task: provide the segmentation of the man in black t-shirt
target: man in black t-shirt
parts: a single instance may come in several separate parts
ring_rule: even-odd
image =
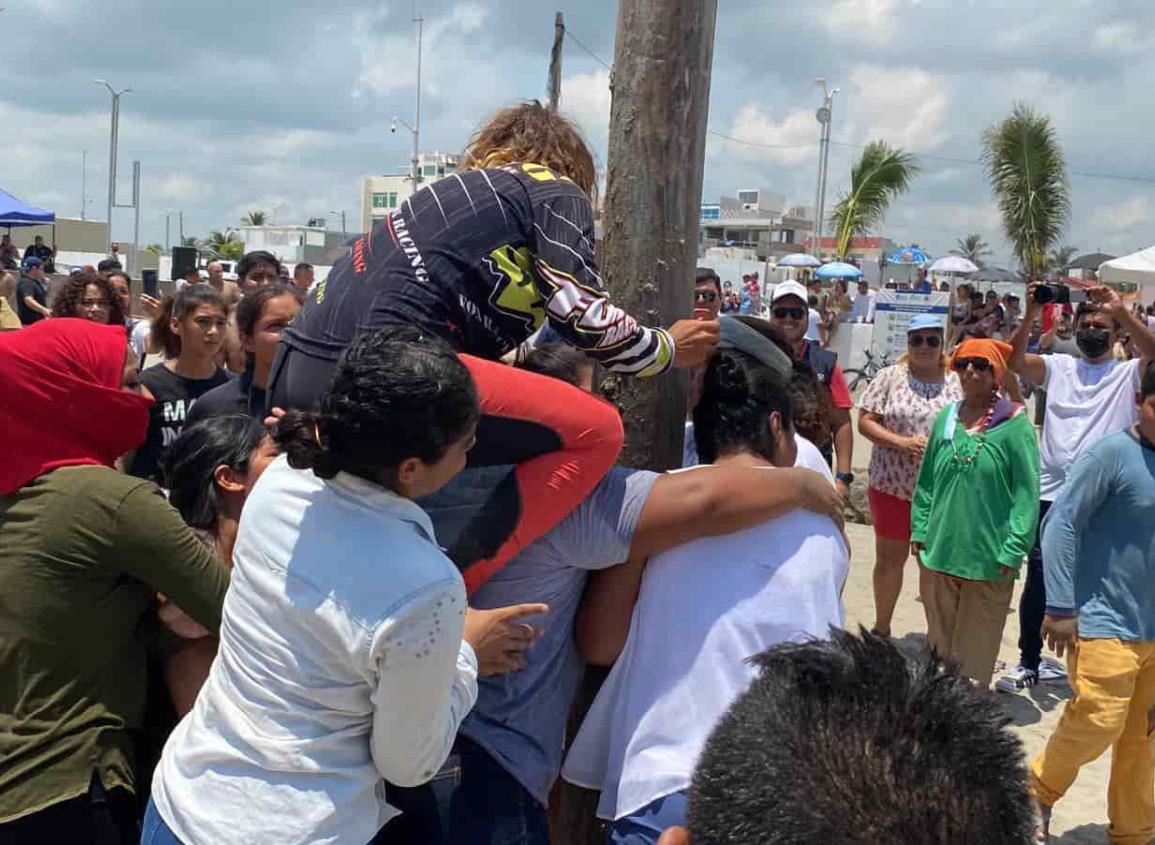
[[[53,259],[55,255],[55,249],[44,244],[43,237],[38,235],[34,239],[34,243],[26,248],[24,255],[25,262],[32,257],[39,259],[45,269],[45,271],[51,273],[55,271]]]
[[[17,309],[22,325],[27,327],[51,315],[48,306],[48,288],[41,261],[35,257],[25,258],[22,275],[17,285]]]

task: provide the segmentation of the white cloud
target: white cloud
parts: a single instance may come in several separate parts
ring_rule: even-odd
[[[796,165],[815,160],[819,127],[812,111],[804,109],[793,110],[778,120],[753,103],[747,103],[741,107],[726,134],[738,140],[737,142],[711,137],[711,143],[725,156],[756,162],[769,162],[787,165]]]
[[[822,17],[830,34],[837,40],[855,42],[865,41],[875,45],[890,44],[894,39],[897,21],[898,0],[836,0],[831,7],[821,3],[812,4],[814,11]]]
[[[892,145],[915,151],[931,150],[943,145],[950,138],[949,125],[951,100],[950,89],[943,78],[914,67],[882,67],[874,65],[861,64],[852,68],[850,75],[850,90],[846,96],[849,134],[857,143],[880,138]]]
[[[1096,26],[1092,34],[1091,43],[1094,48],[1107,52],[1124,53],[1135,53],[1147,50],[1155,43],[1155,36],[1151,33],[1141,33],[1133,21],[1115,21]]]
[[[1122,202],[1099,206],[1091,213],[1091,224],[1097,231],[1114,232],[1131,229],[1140,225],[1148,226],[1155,222],[1155,207],[1147,196],[1137,195]]]
[[[609,85],[609,70],[601,70],[590,73],[562,77],[560,111],[576,122],[592,146],[600,151],[606,149],[611,105],[611,93]]]
[[[206,196],[210,191],[210,186],[201,180],[186,174],[172,173],[158,180],[148,184],[149,199],[168,204],[197,201]]]

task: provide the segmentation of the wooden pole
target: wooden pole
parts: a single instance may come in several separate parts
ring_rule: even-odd
[[[694,269],[697,261],[698,230],[717,0],[622,0],[619,6],[614,67],[601,265],[615,302],[649,325],[669,325],[692,314]],[[626,429],[625,465],[660,470],[680,468],[687,397],[687,379],[668,374],[655,379],[619,379],[618,397]]]
[[[717,0],[619,0],[614,67],[611,76],[612,97],[601,266],[615,302],[648,325],[669,325],[692,314],[709,93]],[[660,470],[681,467],[688,381],[679,374],[669,373],[652,379],[617,378],[612,386],[626,427],[625,465]],[[555,845],[601,845],[605,840],[604,828],[594,817],[598,793],[566,785],[561,790],[553,820]],[[588,708],[605,673],[590,668],[575,708],[570,732]]]
[[[552,49],[548,80],[549,106],[551,110],[557,111],[560,99],[562,50],[565,31],[564,20],[562,12],[557,12],[555,18],[555,35]]]

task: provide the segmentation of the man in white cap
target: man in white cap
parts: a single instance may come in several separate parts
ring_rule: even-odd
[[[833,455],[830,444],[817,443],[825,458],[834,467],[837,487],[845,498],[854,479],[852,471],[853,436],[850,414],[853,403],[844,375],[837,361],[837,354],[827,349],[822,349],[819,343],[804,339],[809,323],[808,291],[797,281],[788,281],[776,285],[772,295],[770,309],[770,322],[781,332],[798,360],[806,362],[829,392],[832,408],[831,423]]]

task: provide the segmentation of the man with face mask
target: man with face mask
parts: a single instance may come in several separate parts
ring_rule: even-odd
[[[1089,290],[1090,301],[1080,305],[1075,316],[1075,339],[1081,358],[1059,353],[1041,356],[1026,353],[1031,324],[1040,309],[1032,286],[1028,289],[1026,316],[1012,340],[1014,352],[1009,366],[1027,381],[1047,390],[1047,402],[1041,438],[1040,500],[1040,524],[1064,484],[1068,469],[1088,447],[1110,434],[1129,428],[1136,420],[1135,394],[1139,391],[1141,374],[1155,355],[1155,336],[1127,307],[1116,292],[1103,286]],[[1041,630],[1046,604],[1042,554],[1038,538],[1028,558],[1028,573],[1020,604],[1020,665],[995,683],[995,690],[1012,693],[1044,680],[1055,680],[1067,674],[1059,663],[1042,660]],[[1129,334],[1142,358],[1125,362],[1115,360],[1112,351],[1115,343],[1122,334]]]

